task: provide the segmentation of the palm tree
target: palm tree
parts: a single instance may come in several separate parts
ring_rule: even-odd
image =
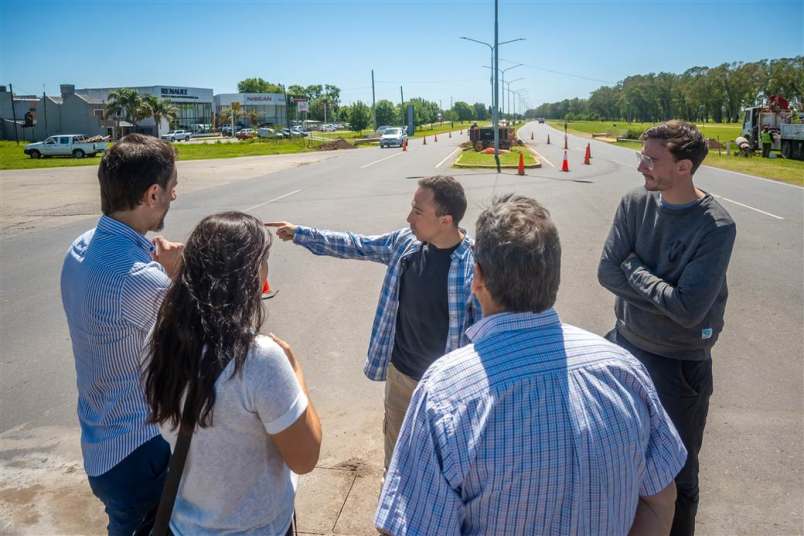
[[[148,111],[148,115],[154,118],[155,124],[156,137],[159,138],[160,134],[159,130],[162,118],[167,119],[169,123],[176,119],[178,112],[178,108],[169,101],[150,95],[143,98],[144,106]]]
[[[136,90],[127,88],[120,88],[109,93],[105,107],[105,113],[106,117],[114,115],[119,129],[119,118],[122,113],[127,121],[136,126],[137,122],[144,117],[143,112],[144,112],[143,99]]]

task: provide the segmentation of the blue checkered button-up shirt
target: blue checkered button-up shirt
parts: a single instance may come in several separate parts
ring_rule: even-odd
[[[341,258],[374,261],[388,265],[375,315],[364,372],[369,379],[384,382],[394,346],[400,282],[406,259],[422,248],[423,243],[416,239],[409,227],[382,235],[368,236],[349,233],[325,231],[298,225],[294,237],[294,242],[303,246],[316,255],[327,255]],[[471,295],[471,284],[474,266],[471,240],[466,236],[452,253],[447,286],[449,318],[449,326],[445,354],[469,342],[464,331],[481,316],[479,308]]]
[[[585,330],[562,324],[553,309],[540,313],[504,313],[484,318],[467,331],[473,343],[437,360],[426,372],[413,395],[384,484],[375,520],[377,527],[393,535],[470,534],[498,535],[543,534],[617,535],[629,532],[640,496],[654,495],[670,484],[686,460],[686,450],[663,407],[646,370],[630,353]]]

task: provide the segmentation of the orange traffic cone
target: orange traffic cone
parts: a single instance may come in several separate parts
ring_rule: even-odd
[[[427,145],[426,136],[423,139],[423,145]]]
[[[525,171],[524,154],[520,151],[519,153],[518,174],[519,175],[525,175]]]
[[[547,137],[547,142],[545,143],[550,144],[551,142],[550,143],[550,138],[549,133]]]
[[[278,290],[272,290],[269,283],[267,276],[263,284],[262,290],[262,294],[261,298],[265,300],[266,299],[270,299],[274,297],[278,292]]]
[[[405,152],[407,151],[408,141],[409,140],[405,139],[403,141],[402,148],[403,152]]]
[[[564,152],[564,156],[561,169],[562,172],[569,172],[569,167],[567,157],[567,151],[565,148]]]
[[[584,159],[584,164],[586,165],[590,165],[591,153],[590,147],[590,143],[588,143],[586,149]]]
[[[434,142],[438,142],[437,134],[434,134]]]

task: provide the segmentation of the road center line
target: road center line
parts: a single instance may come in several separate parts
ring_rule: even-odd
[[[436,163],[435,168],[439,168],[442,165],[448,160],[457,152],[461,150],[461,149],[462,148],[458,147],[451,152],[442,160],[437,164]]]
[[[244,209],[244,212],[248,212],[260,207],[264,206],[303,191],[300,189],[295,190],[277,197],[270,200]]]
[[[780,220],[784,220],[784,218],[780,216],[770,213],[748,205],[716,194],[711,194],[715,197],[742,207],[755,211],[773,218]]]
[[[403,153],[404,152],[400,151],[380,159],[366,164],[360,167],[360,169],[364,169],[373,165],[398,156],[402,155]]]

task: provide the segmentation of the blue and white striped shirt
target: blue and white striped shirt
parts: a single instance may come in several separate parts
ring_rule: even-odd
[[[406,260],[424,246],[407,227],[384,235],[367,236],[349,233],[325,231],[298,225],[294,237],[294,242],[303,246],[316,255],[327,255],[341,258],[374,261],[388,265],[375,315],[364,371],[365,375],[371,380],[384,381],[393,350],[396,328],[396,319],[399,302],[399,286]],[[481,312],[472,295],[471,288],[474,266],[474,259],[471,240],[466,236],[452,253],[447,284],[449,324],[445,354],[468,343],[465,330],[481,317]]]
[[[85,471],[90,476],[99,476],[112,468],[142,444],[159,434],[158,427],[147,422],[149,411],[140,382],[140,364],[146,336],[152,327],[166,290],[171,282],[161,266],[151,259],[152,243],[126,224],[102,215],[96,228],[85,233],[73,242],[65,257],[61,277],[62,300],[72,341],[78,388],[78,415],[81,426],[81,442]]]
[[[633,521],[639,496],[654,495],[670,484],[686,460],[686,451],[642,365],[626,351],[593,334],[562,323],[553,308],[541,313],[502,313],[482,319],[467,331],[473,343],[437,360],[425,373],[410,403],[382,491],[375,521],[377,527],[393,535],[519,534],[627,534]]]

